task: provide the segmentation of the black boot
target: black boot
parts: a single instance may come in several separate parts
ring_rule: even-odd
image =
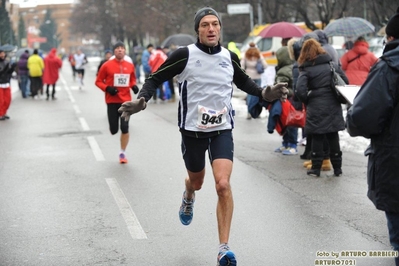
[[[330,154],[330,158],[334,171],[334,175],[337,176],[341,176],[342,174],[342,153],[341,151],[336,153],[332,153]]]
[[[311,159],[311,147],[312,139],[311,135],[308,135],[306,140],[306,144],[304,152],[301,156],[300,154],[300,159],[307,160]]]
[[[303,154],[301,156],[300,154],[300,159],[307,160],[309,160],[311,156],[311,152],[305,148],[305,150]]]
[[[312,152],[311,155],[312,166],[310,170],[307,171],[307,175],[318,177],[320,176],[320,173],[323,160],[323,153],[318,153]]]

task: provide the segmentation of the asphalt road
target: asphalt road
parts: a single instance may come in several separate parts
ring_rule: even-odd
[[[149,104],[146,110],[132,117],[130,123],[130,141],[127,153],[129,163],[123,166],[118,163],[119,135],[111,136],[109,132],[103,93],[93,84],[98,61],[91,60],[86,70],[85,85],[81,91],[72,78],[68,62],[64,63],[57,89],[57,101],[22,99],[18,91],[13,94],[13,101],[9,111],[11,119],[0,123],[0,265],[121,265],[144,266],[148,265],[195,266],[215,265],[218,245],[216,218],[216,195],[209,162],[204,187],[197,194],[193,223],[187,227],[180,224],[178,214],[184,183],[185,171],[180,150],[180,137],[177,126],[177,101],[161,104]],[[266,133],[266,113],[259,119],[247,120],[243,95],[236,92],[233,102],[237,112],[234,134],[235,153],[232,183],[235,205],[230,244],[237,256],[239,266],[328,265],[334,265],[393,266],[393,258],[371,257],[369,251],[390,251],[385,214],[376,210],[366,196],[366,159],[360,152],[354,152],[345,142],[342,177],[332,177],[332,172],[323,172],[320,178],[308,177],[299,156],[285,156],[272,152],[280,144],[281,136]]]

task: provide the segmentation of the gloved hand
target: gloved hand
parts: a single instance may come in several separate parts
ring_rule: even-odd
[[[279,99],[283,102],[285,102],[286,101],[288,97],[288,93],[283,93],[282,97]]]
[[[111,86],[107,86],[106,88],[106,92],[107,92],[111,95],[115,95],[119,92],[118,91],[115,87]]]
[[[262,90],[262,98],[267,101],[270,102],[272,102],[283,97],[283,95],[287,95],[288,93],[288,89],[285,87],[289,84],[285,83],[277,83],[276,85],[272,86],[268,86]]]
[[[134,94],[137,94],[139,92],[139,88],[135,85],[132,86],[134,87],[130,88],[133,90]]]
[[[142,97],[138,100],[135,100],[127,102],[124,102],[118,110],[118,112],[122,113],[121,117],[125,119],[125,121],[128,121],[131,115],[136,113],[146,108],[146,103],[144,97]]]

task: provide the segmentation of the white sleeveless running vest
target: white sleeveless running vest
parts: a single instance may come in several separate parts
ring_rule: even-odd
[[[177,77],[180,88],[179,113],[179,127],[186,130],[195,131],[210,132],[220,130],[230,129],[234,128],[233,112],[231,103],[231,99],[233,90],[232,82],[234,72],[229,51],[222,47],[221,53],[213,54],[209,54],[205,53],[195,46],[195,43],[187,46],[189,51],[189,55],[187,64],[184,70]]]

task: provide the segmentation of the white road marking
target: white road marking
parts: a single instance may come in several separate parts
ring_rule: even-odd
[[[87,139],[94,155],[97,161],[105,161],[105,158],[97,142],[93,136],[88,136]]]
[[[92,151],[97,161],[105,161],[105,158],[102,152],[100,147],[97,142],[93,136],[88,136],[87,139],[88,141]],[[64,79],[62,75],[60,75],[60,79],[63,84],[66,91],[68,95],[70,100],[73,104],[73,108],[74,108],[76,114],[81,114],[81,111],[78,105],[76,104],[70,88],[67,84],[66,80]],[[82,127],[83,131],[88,131],[91,129],[90,128],[86,120],[82,117],[78,117],[80,123]]]
[[[60,75],[60,79],[61,81],[64,85],[66,91],[71,102],[74,103],[75,103],[75,100],[71,92],[71,90],[67,84],[66,80],[64,79],[62,75]]]
[[[83,117],[79,117],[79,120],[83,130],[85,131],[89,131],[90,130],[89,126],[86,121]]]
[[[75,108],[75,113],[78,114],[82,113],[81,112],[80,108],[75,104],[73,106],[74,110]]]
[[[61,81],[64,85],[65,86],[67,87],[68,86],[67,83],[62,74],[59,75]]]
[[[75,91],[82,90],[78,88],[80,87],[79,86],[75,85],[73,87],[72,85],[70,89]]]
[[[130,234],[133,239],[147,239],[147,235],[146,235],[137,218],[119,185],[115,178],[106,178],[106,181],[112,193],[122,215],[125,221]]]

